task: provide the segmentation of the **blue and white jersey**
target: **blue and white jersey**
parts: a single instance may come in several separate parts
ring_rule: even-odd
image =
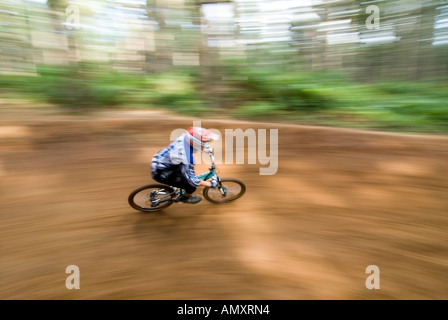
[[[171,171],[180,169],[183,175],[191,185],[195,187],[199,186],[201,180],[196,177],[194,167],[193,148],[186,139],[186,134],[182,134],[167,147],[158,152],[152,159],[151,170],[153,177],[157,171]]]

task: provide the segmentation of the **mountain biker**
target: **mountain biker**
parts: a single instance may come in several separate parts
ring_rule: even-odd
[[[185,133],[181,135],[168,146],[156,153],[152,159],[151,168],[152,178],[158,182],[184,189],[185,193],[179,201],[185,203],[194,204],[199,202],[203,199],[199,196],[192,195],[198,186],[204,186],[214,188],[217,186],[217,181],[213,179],[210,182],[201,180],[197,178],[194,169],[194,162],[193,153],[199,151],[208,151],[210,141],[219,139],[219,135],[215,134],[208,129],[197,127],[190,127]]]

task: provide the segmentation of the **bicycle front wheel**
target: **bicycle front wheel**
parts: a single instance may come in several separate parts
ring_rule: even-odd
[[[203,193],[204,197],[209,201],[221,204],[230,202],[235,200],[239,198],[245,194],[246,188],[245,184],[241,181],[236,179],[230,178],[225,179],[221,179],[221,183],[222,187],[213,189],[209,187],[205,187]]]
[[[166,185],[160,184],[152,184],[150,185],[143,186],[131,192],[128,198],[128,202],[130,206],[137,210],[144,212],[149,212],[156,211],[164,209],[173,204],[173,198],[175,194],[174,189]]]

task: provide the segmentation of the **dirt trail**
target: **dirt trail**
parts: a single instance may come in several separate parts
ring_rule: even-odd
[[[221,176],[240,178],[247,184],[247,194],[235,203],[221,206],[203,201],[196,205],[174,205],[162,213],[143,214],[128,206],[127,197],[131,190],[152,181],[149,175],[149,160],[154,153],[167,144],[172,129],[191,127],[193,118],[177,117],[154,111],[105,112],[91,117],[65,116],[45,108],[19,108],[2,105],[0,111],[0,203],[1,224],[0,299],[359,299],[448,299],[448,160],[448,137],[406,136],[351,130],[218,120],[202,120],[203,126],[219,129],[279,129],[279,165],[277,174],[270,176],[259,175],[261,164],[221,165]],[[80,267],[80,290],[66,290],[66,268],[69,264]],[[367,290],[365,284],[369,264],[380,268],[380,290]]]

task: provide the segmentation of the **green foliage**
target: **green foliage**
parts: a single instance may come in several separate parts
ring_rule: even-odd
[[[247,117],[268,118],[272,119],[272,117],[277,117],[284,112],[279,105],[266,101],[253,101],[245,103],[238,107],[235,111],[235,115],[239,117]]]
[[[336,74],[285,73],[281,74],[264,70],[247,70],[235,68],[230,76],[241,80],[237,80],[232,84],[239,89],[239,95],[233,95],[237,107],[233,113],[238,116],[248,118],[287,119],[307,123],[353,127],[359,127],[395,131],[448,133],[448,93],[446,82],[402,82],[367,84],[359,84],[346,77]],[[246,73],[246,78],[241,77],[242,73]]]
[[[210,109],[195,86],[195,79],[187,73],[183,74],[168,73],[164,74],[145,74],[118,72],[102,65],[87,63],[81,63],[76,65],[66,66],[41,66],[37,68],[37,77],[20,76],[0,76],[0,86],[7,90],[37,97],[38,95],[43,96],[45,100],[70,110],[85,112],[92,109],[107,107],[132,105],[165,108],[187,114],[195,115],[203,113]]]
[[[234,117],[274,121],[291,121],[309,124],[317,124],[411,132],[448,133],[448,86],[446,81],[430,82],[400,82],[365,84],[359,84],[339,74],[319,73],[280,72],[274,68],[231,64],[228,68],[224,68],[224,80],[218,83],[224,93],[220,96],[202,88],[200,74],[191,70],[154,74],[133,73],[119,72],[106,66],[82,63],[70,66],[52,66],[38,67],[36,77],[0,75],[0,85],[4,91],[24,95],[53,103],[67,109],[85,112],[92,109],[119,106],[162,108],[188,115],[211,116],[215,113]],[[217,109],[216,102],[224,101],[227,108]]]
[[[75,110],[104,107],[105,106],[114,106],[123,103],[123,89],[117,85],[108,81],[101,69],[89,64],[80,64],[78,65],[63,67],[44,67],[37,69],[40,76],[40,88],[44,93],[48,101],[69,109]]]

